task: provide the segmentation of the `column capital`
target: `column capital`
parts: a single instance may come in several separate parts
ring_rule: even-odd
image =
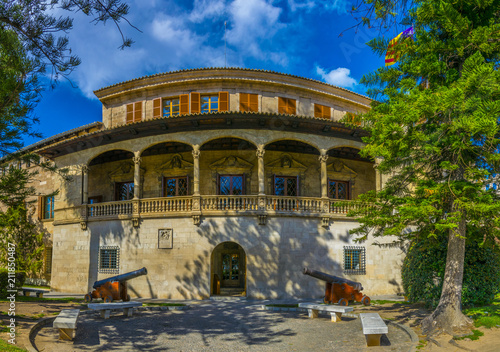
[[[265,150],[264,145],[258,145],[257,148],[256,152],[256,156],[259,158],[263,158],[265,153]]]
[[[322,163],[326,163],[329,157],[327,154],[321,154],[318,158],[318,160]]]
[[[141,163],[142,162],[142,158],[141,157],[136,155],[136,156],[133,157],[133,162],[137,165]]]
[[[197,159],[199,158],[200,154],[201,153],[199,148],[201,147],[198,145],[194,145],[193,148],[192,153],[194,158]]]
[[[88,174],[90,170],[90,167],[88,165],[84,164],[85,165],[81,165],[81,170],[83,174]]]

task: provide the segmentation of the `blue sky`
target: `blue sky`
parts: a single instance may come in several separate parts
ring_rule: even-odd
[[[120,33],[112,23],[94,25],[86,16],[54,10],[55,15],[74,15],[74,28],[68,35],[72,52],[82,58],[82,64],[69,76],[74,86],[63,80],[52,90],[45,91],[36,111],[41,123],[35,127],[45,138],[96,121],[101,121],[101,105],[92,91],[109,85],[146,75],[183,69],[225,66],[227,59],[227,66],[271,70],[319,80],[361,93],[366,90],[358,82],[364,74],[371,72],[384,64],[383,58],[374,55],[365,43],[379,34],[363,26],[357,30],[346,30],[356,23],[348,11],[352,5],[348,0],[201,0],[182,1],[160,0],[129,0],[130,12],[127,18],[140,32],[122,22],[121,28],[127,37],[131,37],[136,42],[129,48],[118,50],[121,43]],[[226,35],[227,46],[225,59],[224,22],[228,24]],[[39,139],[25,138],[26,146]]]

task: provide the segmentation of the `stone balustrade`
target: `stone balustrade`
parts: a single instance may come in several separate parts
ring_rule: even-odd
[[[294,197],[247,195],[235,196],[207,195],[199,196],[167,197],[152,198],[124,201],[118,201],[90,204],[82,206],[83,221],[106,218],[114,218],[134,216],[149,217],[163,216],[184,214],[189,217],[193,211],[202,214],[213,214],[219,212],[237,212],[243,215],[249,215],[256,214],[263,215],[280,213],[295,216],[345,216],[351,210],[358,209],[359,205],[345,201],[315,197]],[[134,209],[134,202],[139,205]]]
[[[258,196],[245,195],[239,196],[207,196],[203,195],[205,196],[201,196],[201,210],[204,211],[254,211],[258,210]]]
[[[140,199],[140,214],[158,214],[176,212],[188,212],[192,210],[192,196],[185,196],[183,197],[168,197],[156,198]]]
[[[316,213],[321,212],[322,198],[306,197],[289,197],[275,196],[271,196],[266,198],[266,210],[269,211],[290,212],[295,213],[305,213],[312,212]]]
[[[115,202],[110,202],[91,204],[88,205],[88,217],[91,218],[107,217],[121,215],[131,215],[133,210],[132,202],[128,201],[113,201]]]

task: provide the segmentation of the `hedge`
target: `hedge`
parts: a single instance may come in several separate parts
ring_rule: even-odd
[[[410,302],[425,302],[428,306],[436,307],[440,300],[446,262],[447,244],[447,239],[437,240],[429,239],[411,242],[410,248],[404,261],[402,272],[402,280],[406,296]],[[500,292],[500,256],[497,248],[490,246],[480,246],[479,242],[469,238],[466,242],[462,296],[462,305],[469,306],[488,304],[492,302],[496,293]]]
[[[10,289],[9,284],[13,284],[8,282],[8,273],[9,273],[7,269],[0,269],[0,299],[4,299],[11,293],[7,292]],[[21,287],[25,284],[24,283],[26,277],[26,273],[24,272],[16,272],[15,288],[16,287]]]

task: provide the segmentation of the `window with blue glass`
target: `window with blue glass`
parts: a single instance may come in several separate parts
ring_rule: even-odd
[[[183,177],[175,177],[169,178],[165,177],[164,180],[163,196],[165,197],[184,196],[188,195],[188,180],[187,175]]]
[[[120,252],[118,246],[101,246],[99,252],[99,273],[104,273],[113,274],[119,272],[119,258]]]
[[[162,99],[163,109],[163,117],[165,117],[176,116],[180,114],[180,104],[179,97],[176,97],[172,98],[166,98]]]
[[[295,176],[274,176],[274,194],[280,196],[298,196],[298,178]]]
[[[350,198],[349,186],[349,182],[329,179],[328,182],[328,193],[330,198],[337,199],[349,200]]]
[[[358,246],[344,246],[344,272],[347,274],[366,274],[365,259],[365,248]]]
[[[115,184],[115,200],[118,201],[129,200],[133,199],[134,195],[134,183],[132,182],[118,182],[116,183]]]
[[[45,196],[43,200],[43,219],[53,219],[54,217],[54,196]]]
[[[219,195],[244,195],[244,175],[219,175]]]
[[[220,95],[217,94],[213,95],[207,95],[201,96],[201,113],[205,113],[218,112],[219,110],[219,96]]]

